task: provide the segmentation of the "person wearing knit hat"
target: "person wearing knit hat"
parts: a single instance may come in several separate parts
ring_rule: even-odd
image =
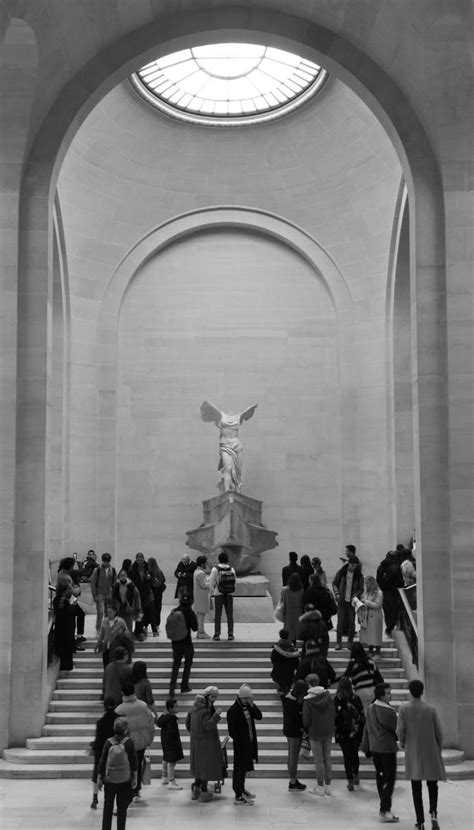
[[[233,767],[233,777],[232,782],[235,795],[234,804],[238,806],[248,806],[253,805],[255,796],[245,788],[246,773],[254,769],[254,761],[258,762],[258,754],[257,735],[254,721],[262,719],[262,713],[253,700],[253,693],[251,688],[248,684],[244,684],[238,690],[236,700],[227,712],[227,721],[229,734],[233,741],[234,756]]]
[[[216,695],[216,697],[219,693],[219,690],[217,686],[211,685],[204,689],[202,693],[204,697],[206,697],[210,695]]]
[[[221,708],[214,706],[220,690],[216,686],[212,685],[205,688],[201,693],[196,695],[193,705],[186,719],[186,727],[190,733],[190,766],[193,779],[191,798],[205,803],[213,799],[212,793],[208,791],[208,781],[219,781],[222,777],[222,753],[218,729],[218,725],[221,715]]]

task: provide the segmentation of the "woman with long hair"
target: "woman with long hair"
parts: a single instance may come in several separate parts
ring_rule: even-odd
[[[286,695],[282,697],[283,717],[283,733],[287,740],[288,748],[287,764],[289,777],[289,791],[304,791],[307,787],[297,779],[298,765],[298,761],[302,743],[303,733],[302,710],[304,698],[309,688],[307,683],[303,680],[297,680],[293,685],[292,689]]]
[[[314,573],[311,561],[308,555],[302,555],[300,559],[300,574],[304,590],[308,589],[310,576]]]
[[[60,658],[60,671],[71,671],[73,668],[73,654],[75,650],[75,608],[71,601],[73,594],[72,584],[66,582],[58,583],[55,597],[53,601],[54,619],[54,648],[55,654]]]
[[[361,599],[362,605],[357,612],[360,624],[359,640],[364,646],[368,646],[369,655],[375,653],[380,655],[382,641],[383,625],[383,613],[382,609],[383,601],[383,593],[376,580],[373,576],[366,576],[364,580],[364,589]]]
[[[283,626],[288,632],[288,637],[292,642],[296,642],[296,638],[299,618],[303,612],[303,598],[304,592],[302,582],[298,573],[292,573],[289,577],[287,585],[282,589],[280,601],[283,603]]]
[[[150,681],[147,675],[147,665],[145,661],[138,660],[132,665],[131,680],[135,687],[135,695],[137,699],[145,702],[156,719],[157,716],[157,711]]]
[[[349,662],[343,676],[351,679],[354,690],[361,699],[365,713],[369,705],[374,700],[374,689],[376,685],[384,682],[381,674],[373,660],[369,658],[362,644],[358,642],[353,644]]]

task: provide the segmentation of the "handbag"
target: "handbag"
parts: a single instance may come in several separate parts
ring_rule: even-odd
[[[141,781],[142,785],[151,785],[151,760],[150,755],[147,751],[144,756],[142,764],[142,776]]]
[[[285,614],[285,588],[283,588],[281,593],[280,598],[275,608],[274,613],[274,617],[278,622],[284,622]]]
[[[284,621],[284,603],[280,600],[277,604],[274,611],[274,617],[277,621],[282,622]]]

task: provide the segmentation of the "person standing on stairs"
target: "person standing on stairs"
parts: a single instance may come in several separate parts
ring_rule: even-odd
[[[194,654],[194,648],[191,636],[191,631],[197,631],[198,627],[197,617],[192,608],[192,597],[186,594],[182,594],[177,608],[171,611],[166,622],[166,632],[171,640],[173,655],[173,660],[169,691],[169,697],[174,698],[176,684],[181,663],[184,657],[184,665],[181,683],[181,693],[188,693],[192,691],[189,685],[189,680]]]
[[[212,568],[209,581],[209,588],[214,600],[215,620],[215,632],[213,638],[215,640],[220,640],[222,611],[225,608],[227,618],[228,636],[228,641],[234,641],[233,595],[236,587],[236,575],[235,571],[229,564],[229,559],[227,551],[223,550],[218,554],[218,564]]]
[[[212,793],[208,791],[208,784],[209,780],[220,781],[222,777],[222,753],[218,730],[218,724],[221,718],[221,708],[214,706],[220,691],[217,686],[207,686],[202,693],[197,695],[191,709],[188,713],[185,724],[190,734],[190,767],[193,779],[191,799],[206,802],[212,800]]]
[[[197,616],[198,626],[197,639],[209,639],[210,635],[206,633],[204,626],[205,616],[210,610],[210,602],[209,575],[206,573],[207,559],[206,555],[199,555],[196,560],[196,569],[193,575],[194,610]]]
[[[405,778],[411,781],[412,793],[417,822],[415,826],[418,830],[424,830],[425,824],[422,791],[422,782],[426,780],[429,796],[429,808],[432,830],[440,830],[437,817],[438,797],[438,781],[447,780],[442,757],[443,738],[440,720],[435,709],[421,700],[425,685],[419,680],[412,680],[409,685],[411,700],[401,706],[398,721],[398,736],[401,748],[405,750]]]
[[[115,710],[119,716],[126,719],[128,723],[129,734],[133,741],[136,750],[138,761],[137,780],[132,790],[133,802],[138,803],[141,798],[140,792],[141,788],[142,768],[145,751],[152,743],[154,738],[154,725],[155,717],[145,702],[136,698],[134,685],[131,681],[124,684],[123,689],[122,702]]]
[[[337,626],[336,635],[337,639],[336,650],[342,650],[342,638],[346,631],[348,639],[347,648],[352,648],[355,634],[355,611],[353,603],[354,598],[362,596],[364,585],[364,579],[362,574],[360,561],[356,554],[356,546],[349,544],[346,548],[346,556],[341,558],[345,564],[339,569],[334,577],[332,586],[337,605]]]
[[[255,720],[261,720],[263,716],[261,711],[254,701],[252,690],[248,684],[243,684],[238,691],[236,700],[227,712],[228,731],[233,743],[233,787],[235,796],[234,804],[240,806],[253,805],[255,796],[245,788],[246,773],[254,770],[254,762],[258,762],[258,747]]]

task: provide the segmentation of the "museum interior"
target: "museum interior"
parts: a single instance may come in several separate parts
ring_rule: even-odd
[[[0,4],[0,239],[1,563],[0,737],[2,750],[41,735],[50,698],[48,682],[48,587],[63,556],[109,551],[116,566],[139,551],[155,558],[170,580],[192,530],[209,521],[204,503],[219,503],[219,430],[200,416],[203,400],[224,413],[241,413],[257,404],[250,420],[240,420],[242,498],[261,510],[255,524],[274,533],[255,559],[254,572],[264,575],[269,605],[277,602],[289,551],[319,556],[332,579],[347,544],[355,545],[365,574],[374,574],[387,551],[416,537],[418,671],[443,723],[445,745],[474,758],[473,543],[474,499],[472,181],[472,36],[467,2],[409,2],[241,0],[234,5],[224,0],[13,0]]]

